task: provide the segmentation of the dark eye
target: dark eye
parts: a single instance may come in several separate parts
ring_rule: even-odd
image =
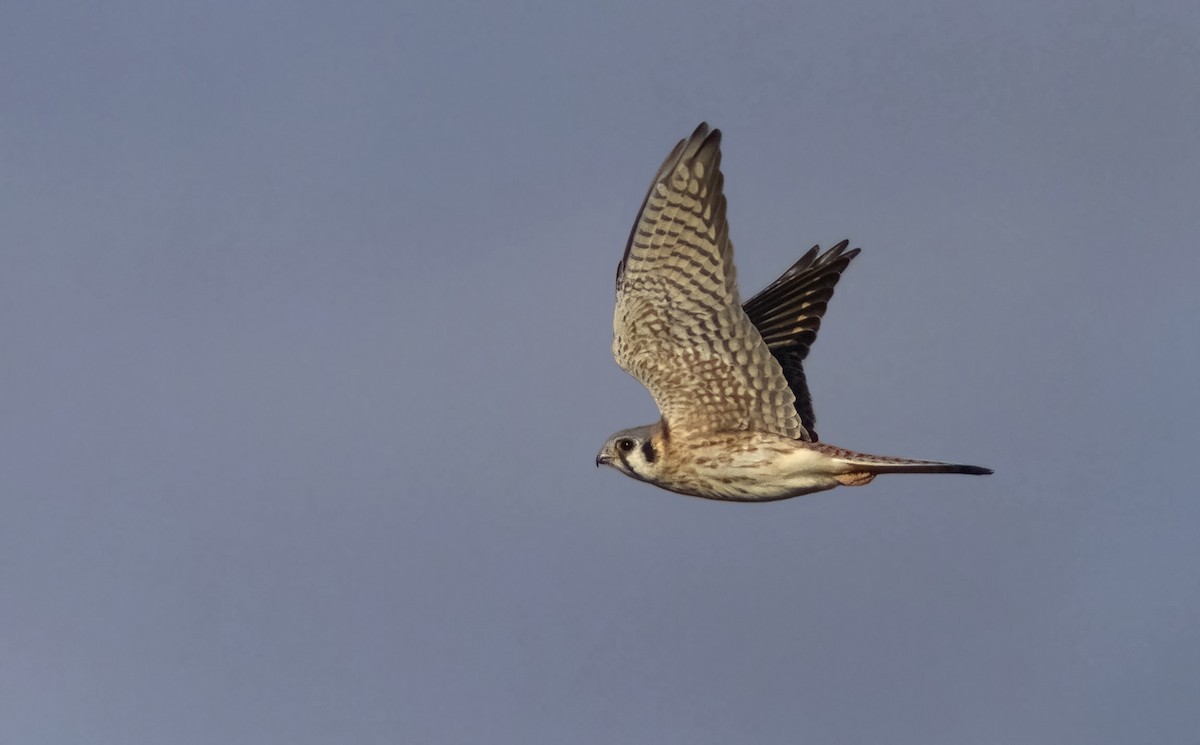
[[[628,438],[623,438],[617,441],[617,448],[623,452],[630,452],[635,446],[635,441]]]

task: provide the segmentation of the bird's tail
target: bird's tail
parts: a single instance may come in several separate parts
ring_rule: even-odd
[[[862,485],[870,482],[876,475],[895,473],[924,474],[938,474],[942,473],[955,474],[984,475],[993,474],[993,469],[971,465],[873,455],[829,447],[834,458],[844,464],[846,473],[834,477],[845,485]]]
[[[993,473],[993,469],[972,465],[906,459],[900,462],[876,463],[864,464],[867,471],[874,474],[895,473],[922,473],[926,474],[945,473],[979,475],[988,475]]]

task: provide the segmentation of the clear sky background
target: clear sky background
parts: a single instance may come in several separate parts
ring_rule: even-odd
[[[846,2],[714,4],[706,2],[175,3],[114,1],[102,3],[5,3],[0,9],[0,743],[689,743],[1193,743],[1200,728],[1200,502],[1196,482],[1200,364],[1200,7],[1193,2]],[[720,504],[669,494],[592,465],[610,432],[656,419],[652,400],[610,357],[613,272],[642,196],[663,155],[703,119],[723,129],[730,225],[747,298],[812,245],[847,239],[864,250],[844,277],[808,364],[822,439],[857,450],[989,465],[995,476],[887,476],[870,485],[765,505]]]

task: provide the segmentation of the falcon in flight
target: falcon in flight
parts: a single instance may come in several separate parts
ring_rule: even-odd
[[[861,486],[883,473],[931,473],[992,474],[990,468],[865,454],[819,442],[802,364],[818,332],[821,319],[842,272],[859,252],[843,241],[822,254],[814,246],[773,283],[743,305],[739,301],[720,165],[720,132],[702,123],[690,137],[678,143],[659,169],[646,196],[617,269],[613,351],[617,363],[649,389],[662,415],[657,423],[620,431],[607,441],[596,457],[596,465],[609,465],[634,478],[682,494],[718,500],[762,502],[784,499],[843,486]]]

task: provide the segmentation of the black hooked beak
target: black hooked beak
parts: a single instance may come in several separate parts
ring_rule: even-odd
[[[607,465],[611,463],[611,457],[605,453],[601,452],[596,457],[595,463],[598,468],[602,465]]]

